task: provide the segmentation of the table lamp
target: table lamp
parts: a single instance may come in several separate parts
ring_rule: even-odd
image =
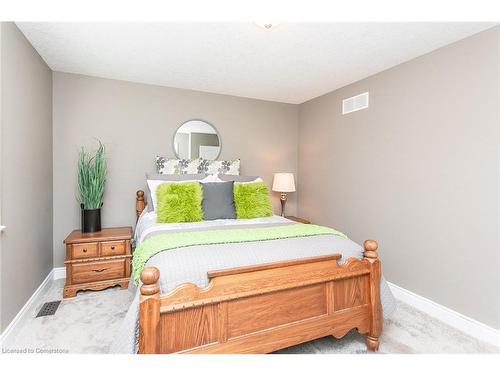
[[[285,216],[285,206],[287,198],[287,193],[296,191],[293,173],[275,173],[273,183],[272,190],[280,193],[281,211],[281,216]]]

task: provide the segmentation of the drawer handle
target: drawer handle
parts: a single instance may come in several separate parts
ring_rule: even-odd
[[[106,270],[106,268],[102,268],[104,269],[97,269],[93,270],[93,272],[97,272],[98,273],[102,272]]]
[[[111,250],[114,250],[115,248],[115,246],[113,246],[112,245]]]
[[[86,253],[87,251],[86,247],[85,249],[84,247],[83,252]]]

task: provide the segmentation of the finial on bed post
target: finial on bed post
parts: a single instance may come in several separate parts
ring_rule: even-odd
[[[364,258],[370,261],[370,262],[374,262],[378,257],[377,248],[378,250],[378,243],[374,240],[366,240],[364,243]]]
[[[142,296],[147,297],[154,297],[154,295],[159,294],[159,287],[158,282],[160,274],[159,270],[155,267],[145,267],[140,276],[140,279],[143,283],[140,289]]]
[[[143,284],[141,285],[140,290],[141,295],[140,300],[139,353],[142,354],[153,354],[158,353],[158,330],[160,319],[160,288],[158,282],[160,274],[159,270],[154,267],[146,267],[142,272],[140,278]]]
[[[137,218],[140,216],[144,209],[146,204],[144,196],[144,191],[140,190],[139,189],[136,193],[136,216]]]
[[[364,259],[370,263],[370,301],[369,299],[370,314],[369,329],[366,338],[366,344],[369,351],[377,351],[379,347],[379,339],[382,329],[382,308],[380,298],[381,261],[378,258],[377,248],[378,250],[378,245],[376,241],[372,240],[366,240],[364,243]]]

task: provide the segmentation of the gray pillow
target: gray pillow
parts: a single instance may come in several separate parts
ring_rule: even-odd
[[[154,173],[149,173],[149,171],[146,175],[146,179],[149,180],[175,181],[198,180],[204,179],[208,175],[204,174],[188,174],[170,175]],[[148,185],[146,183],[146,203],[147,201],[146,212],[150,212],[154,211],[153,203],[151,196],[151,192]]]
[[[219,174],[218,177],[220,179],[223,181],[245,182],[251,182],[260,177],[258,176],[247,176],[233,175],[229,175]]]
[[[202,208],[204,213],[204,220],[227,219],[236,219],[235,207],[233,189],[234,181],[229,181],[227,182],[201,183],[203,190]]]

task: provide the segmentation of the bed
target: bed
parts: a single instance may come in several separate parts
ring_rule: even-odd
[[[160,252],[148,259],[140,275],[139,287],[133,290],[135,297],[125,318],[124,325],[112,346],[112,352],[149,354],[158,353],[267,353],[329,335],[340,338],[353,329],[366,336],[367,350],[378,350],[383,321],[395,309],[395,300],[382,276],[377,243],[368,239],[362,247],[345,237],[332,234],[305,237],[298,237],[231,243],[206,244],[202,246],[187,246]],[[157,224],[155,212],[146,212],[144,192],[136,192],[136,211],[138,219],[135,235],[136,246],[148,239],[177,233],[208,234],[221,230],[271,228],[290,228],[296,223],[279,216],[251,219],[205,221],[193,223]]]

